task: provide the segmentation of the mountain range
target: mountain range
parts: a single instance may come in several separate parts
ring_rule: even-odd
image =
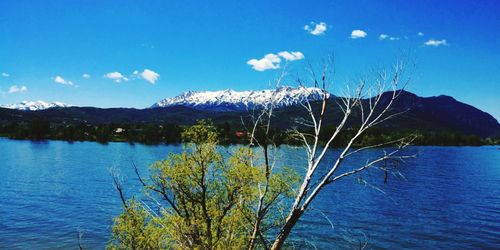
[[[56,102],[52,103],[38,102],[25,102],[15,105],[7,105],[0,107],[0,124],[5,124],[12,121],[22,122],[38,118],[46,119],[53,123],[61,124],[76,123],[100,124],[107,123],[169,123],[183,125],[193,124],[199,119],[211,119],[216,123],[228,122],[234,124],[241,124],[242,118],[248,118],[250,111],[261,107],[269,100],[276,100],[273,125],[278,128],[286,129],[298,125],[297,121],[308,115],[300,103],[308,99],[313,107],[320,107],[322,94],[321,90],[316,88],[297,88],[283,87],[275,90],[247,91],[238,92],[231,90],[195,92],[187,92],[175,97],[162,100],[145,109],[117,108],[76,107]],[[382,124],[381,128],[394,130],[411,129],[425,131],[433,131],[448,130],[485,137],[500,135],[500,125],[496,119],[489,114],[467,104],[460,102],[449,96],[421,97],[409,92],[404,91],[393,106],[393,112],[406,111],[403,115]],[[332,125],[337,123],[342,116],[341,111],[338,107],[336,97],[328,94],[329,98],[325,122]],[[355,112],[348,126],[355,126],[360,114]],[[389,93],[385,93],[383,98],[389,98]]]
[[[324,92],[318,88],[309,88],[299,87],[295,88],[289,87],[281,87],[274,90],[246,91],[223,90],[221,91],[205,91],[197,92],[189,91],[175,97],[164,99],[152,105],[151,108],[160,108],[176,106],[180,106],[191,107],[197,109],[223,111],[243,111],[263,107],[268,103],[273,102],[277,108],[296,105],[301,103],[307,99],[311,101],[317,100],[321,100]],[[328,97],[331,95],[326,93]]]
[[[29,111],[33,111],[42,110],[46,109],[59,107],[61,108],[65,107],[69,107],[69,105],[59,102],[48,102],[42,101],[38,100],[40,101],[23,101],[19,103],[15,104],[11,104],[1,105],[0,107],[2,108],[13,109]]]

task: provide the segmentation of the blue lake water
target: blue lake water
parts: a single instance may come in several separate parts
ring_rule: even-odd
[[[292,234],[292,242],[297,248],[328,249],[356,248],[366,243],[368,249],[489,249],[500,248],[500,150],[496,147],[413,147],[406,150],[410,154],[418,154],[417,158],[399,166],[404,178],[390,175],[387,185],[383,180],[383,174],[377,171],[370,171],[361,176],[368,184],[356,178],[345,179],[328,187],[317,199]],[[83,231],[82,245],[88,249],[103,249],[108,241],[113,217],[121,212],[121,202],[111,183],[111,178],[108,170],[113,167],[120,170],[123,181],[127,186],[126,195],[140,194],[141,190],[129,164],[132,159],[145,173],[150,164],[172,152],[180,152],[181,146],[153,146],[112,143],[105,145],[89,142],[70,143],[59,141],[32,142],[0,139],[0,249],[77,249],[77,231]],[[283,147],[280,151],[279,162],[296,168],[300,172],[304,165],[303,150],[299,148]],[[367,152],[346,163],[345,168],[361,163],[374,152]],[[332,161],[337,152],[333,150],[330,154]]]

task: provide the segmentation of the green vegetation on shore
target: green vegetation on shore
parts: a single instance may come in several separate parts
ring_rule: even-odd
[[[176,144],[181,142],[181,133],[188,126],[178,125],[170,123],[160,124],[149,124],[113,123],[96,125],[83,123],[69,124],[53,124],[44,119],[34,119],[28,122],[13,122],[0,126],[0,136],[15,139],[40,140],[89,141],[94,141],[102,143],[113,142],[122,142],[152,144]],[[417,133],[419,136],[414,145],[463,146],[496,145],[500,144],[500,137],[492,138],[483,138],[476,135],[469,135],[450,130],[432,131],[411,130],[405,129],[398,130],[374,129],[364,134],[357,146],[371,145],[389,141],[407,135]],[[215,125],[220,135],[220,144],[235,144],[246,143],[248,140],[245,128],[240,124],[233,124],[225,122]],[[276,144],[300,145],[300,141],[294,135],[293,131],[274,128],[271,130]],[[344,146],[354,129],[343,131],[333,145],[337,146]],[[323,131],[324,138],[336,128],[332,126],[326,126]]]

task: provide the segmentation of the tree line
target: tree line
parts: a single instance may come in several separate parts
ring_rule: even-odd
[[[179,125],[171,123],[159,124],[140,124],[124,123],[94,124],[79,123],[69,124],[54,124],[43,118],[39,118],[26,122],[10,122],[0,126],[0,135],[13,139],[44,140],[85,141],[93,141],[102,143],[113,142],[121,142],[151,144],[177,144],[182,142],[181,133],[188,125]],[[479,136],[466,134],[450,130],[442,130],[436,131],[403,129],[397,130],[389,130],[381,128],[375,128],[362,135],[355,146],[362,146],[381,143],[412,134],[418,135],[413,145],[458,146],[500,145],[500,136],[492,138],[483,138]],[[227,122],[223,122],[214,125],[220,135],[219,144],[242,144],[246,142],[248,137],[246,129],[240,124],[234,124]],[[274,137],[274,144],[301,145],[301,141],[293,130],[289,129],[270,128],[269,133]],[[332,143],[333,146],[340,147],[345,146],[355,132],[357,128],[353,127],[340,132]],[[328,135],[337,128],[332,125],[325,125],[319,137],[321,144],[327,143]],[[305,129],[304,132],[313,132]]]

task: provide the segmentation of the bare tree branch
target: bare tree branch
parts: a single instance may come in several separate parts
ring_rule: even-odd
[[[271,249],[280,249],[294,226],[313,200],[323,188],[329,184],[345,177],[350,176],[365,170],[383,161],[392,160],[403,160],[414,156],[396,155],[414,140],[410,138],[402,138],[372,145],[365,146],[357,149],[351,149],[367,130],[381,123],[400,115],[407,110],[391,113],[392,107],[396,100],[403,92],[404,87],[409,83],[409,78],[404,78],[405,68],[403,62],[397,62],[389,75],[385,70],[377,72],[371,84],[367,78],[361,78],[358,85],[352,93],[348,84],[343,97],[334,98],[343,115],[333,133],[329,135],[322,149],[318,150],[320,143],[320,134],[323,128],[324,119],[328,98],[324,95],[321,104],[321,108],[317,116],[308,99],[303,106],[308,114],[310,122],[304,125],[314,126],[314,134],[310,136],[297,131],[305,146],[307,153],[307,169],[301,186],[296,196],[285,222],[275,240]],[[338,136],[352,116],[354,110],[359,110],[360,118],[359,127],[347,143],[334,163],[328,167],[326,173],[319,177],[315,177],[318,167],[331,147],[332,143]],[[391,145],[399,142],[398,148],[375,159],[367,161],[363,166],[335,175],[345,159],[355,154],[365,150]],[[328,67],[324,66],[320,81],[316,80],[316,75],[309,63],[309,70],[312,76],[315,88],[321,81],[324,92],[326,92]],[[384,92],[389,88],[391,92]],[[318,181],[312,182],[314,177]],[[312,141],[307,140],[308,136]],[[302,80],[297,81],[302,84]]]

